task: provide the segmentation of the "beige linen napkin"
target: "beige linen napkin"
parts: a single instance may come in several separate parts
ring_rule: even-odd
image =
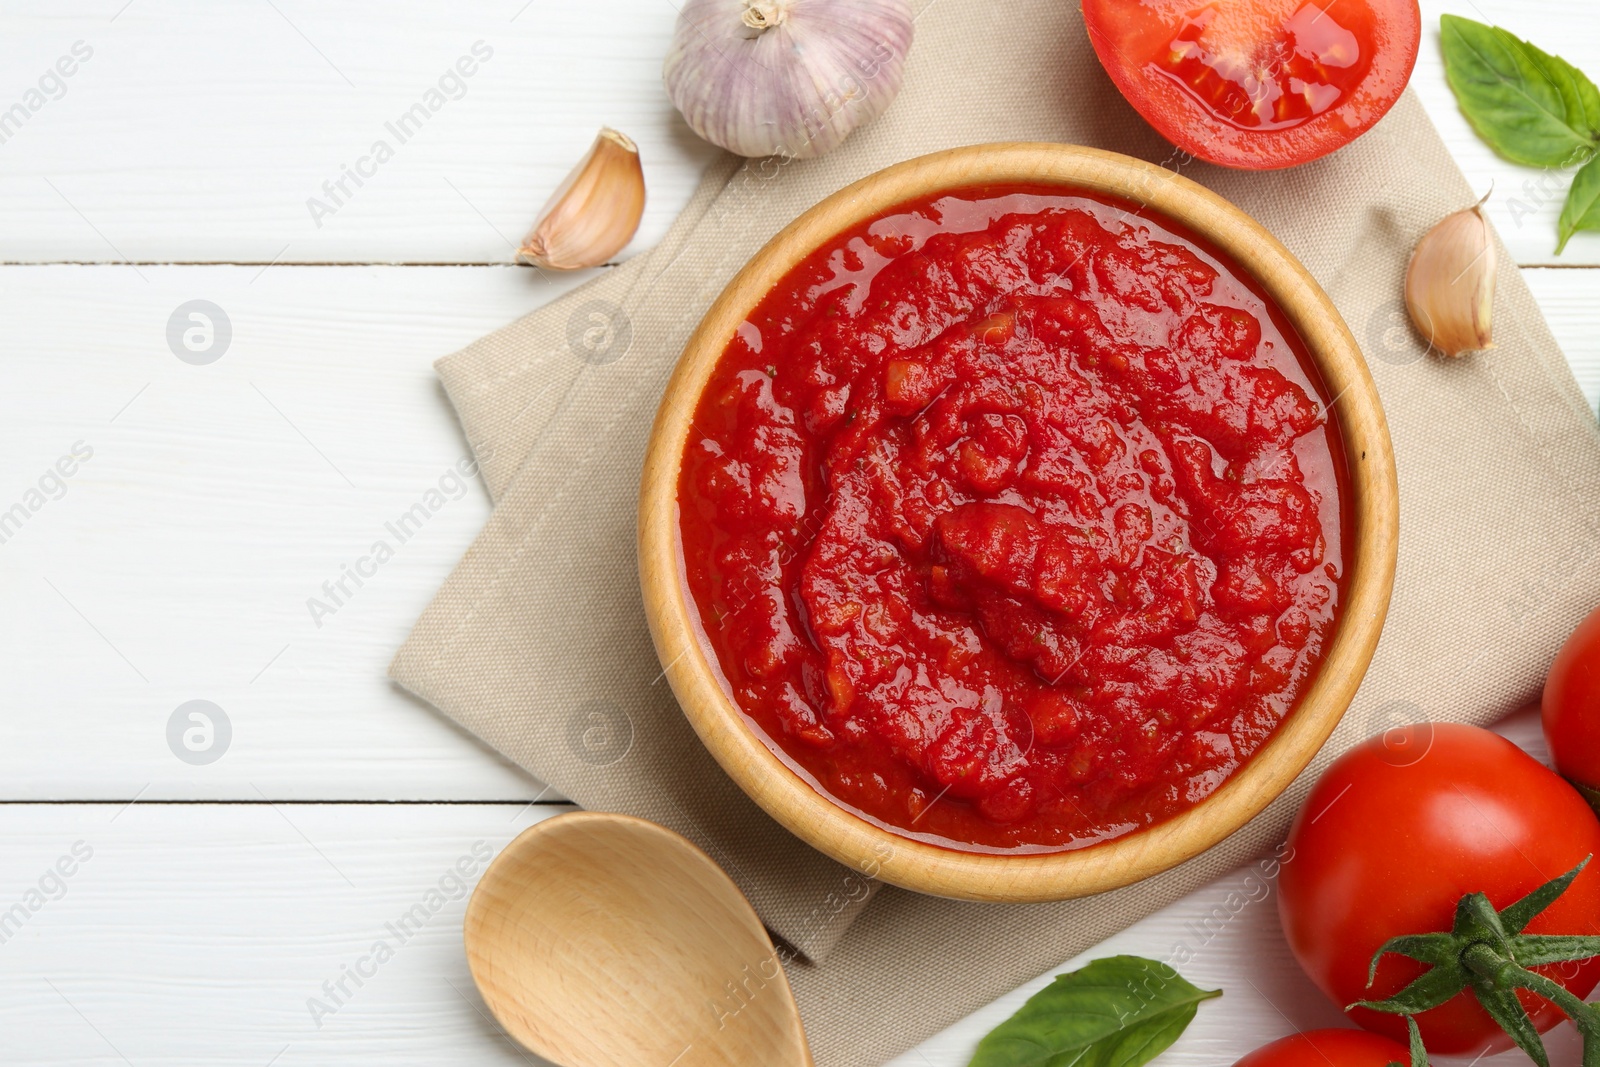
[[[1533,697],[1560,641],[1600,593],[1600,434],[1515,266],[1500,267],[1496,350],[1453,362],[1425,355],[1407,326],[1399,296],[1405,259],[1418,236],[1447,212],[1476,200],[1411,93],[1363,139],[1317,163],[1273,174],[1228,171],[1186,159],[1157,137],[1119,97],[1092,55],[1077,5],[997,0],[934,0],[921,9],[904,91],[888,113],[820,161],[724,161],[711,169],[690,206],[659,247],[437,365],[479,459],[497,510],[393,662],[392,677],[580,804],[644,815],[680,830],[704,846],[742,886],[767,924],[815,961],[789,969],[819,1065],[845,1067],[880,1063],[1028,979],[1272,846],[1315,776],[1339,752],[1383,727],[1426,718],[1487,722]],[[1028,139],[1082,143],[1129,153],[1181,171],[1243,207],[1279,236],[1325,286],[1366,351],[1386,407],[1401,475],[1401,555],[1389,625],[1351,712],[1313,767],[1257,820],[1209,853],[1164,875],[1100,897],[1048,905],[994,906],[945,901],[887,888],[866,904],[863,880],[788,836],[736,790],[705,753],[675,706],[651,649],[636,583],[633,512],[644,443],[664,382],[694,323],[734,271],[778,229],[829,192],[890,163],[957,144]]]

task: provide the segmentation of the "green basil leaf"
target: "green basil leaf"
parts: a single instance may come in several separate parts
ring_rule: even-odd
[[[1577,232],[1600,230],[1600,159],[1594,159],[1579,170],[1574,178],[1558,221],[1559,239],[1556,254],[1562,253],[1571,236]]]
[[[1094,961],[1079,970],[1059,976],[981,1041],[968,1067],[1140,1067],[1171,1045],[1194,1018],[1199,1002],[1222,995],[1220,990],[1199,990],[1163,963],[1131,956],[1116,956]]]
[[[1600,128],[1600,89],[1578,69],[1499,28],[1449,14],[1441,16],[1441,37],[1447,79],[1464,114],[1481,137],[1502,156],[1514,162],[1536,166],[1561,167],[1585,162],[1594,155]]]
[[[1539,52],[1545,61],[1546,67],[1562,95],[1570,124],[1580,132],[1588,132],[1592,143],[1600,133],[1600,88],[1583,72],[1559,56]],[[1533,45],[1522,42],[1523,47],[1532,49]]]

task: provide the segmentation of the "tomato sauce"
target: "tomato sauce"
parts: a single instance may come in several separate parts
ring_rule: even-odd
[[[1091,845],[1150,825],[1200,802],[1262,747],[1311,681],[1337,620],[1342,590],[1341,447],[1321,386],[1285,318],[1217,252],[1132,208],[1060,189],[1008,186],[966,188],[903,204],[834,238],[787,274],[744,322],[722,356],[697,407],[678,488],[684,569],[708,645],[735,701],[785,763],[852,811],[905,835],[965,850],[1042,851]]]

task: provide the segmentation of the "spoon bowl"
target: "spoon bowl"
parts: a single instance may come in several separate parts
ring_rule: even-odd
[[[684,837],[653,823],[626,815],[577,811],[543,821],[520,834],[491,863],[469,901],[463,931],[471,976],[495,1018],[525,1048],[564,1067],[813,1067],[803,1028],[777,952],[753,910],[735,885],[714,862]]]

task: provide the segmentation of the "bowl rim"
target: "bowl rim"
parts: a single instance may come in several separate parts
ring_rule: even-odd
[[[1062,143],[1001,142],[936,151],[875,172],[821,200],[774,236],[728,283],[689,338],[666,387],[650,436],[642,472],[638,527],[639,569],[646,614],[658,657],[685,715],[710,752],[746,794],[778,822],[826,855],[883,881],[932,895],[995,902],[1036,902],[1083,896],[1140,881],[1202,853],[1240,828],[1283,792],[1320,749],[1353,699],[1376,647],[1392,590],[1398,543],[1398,492],[1391,442],[1378,393],[1360,349],[1329,298],[1299,261],[1262,226],[1233,203],[1175,172],[1122,154]],[[1152,826],[1086,848],[1045,853],[988,853],[959,851],[901,836],[856,815],[806,781],[769,748],[727,691],[704,639],[683,570],[676,492],[683,449],[702,390],[735,329],[775,283],[801,258],[839,233],[899,203],[944,189],[1008,183],[1060,185],[1119,198],[1172,221],[1222,251],[1267,294],[1297,332],[1331,396],[1347,456],[1346,507],[1354,511],[1344,607],[1322,665],[1295,709],[1246,765],[1197,805]]]

